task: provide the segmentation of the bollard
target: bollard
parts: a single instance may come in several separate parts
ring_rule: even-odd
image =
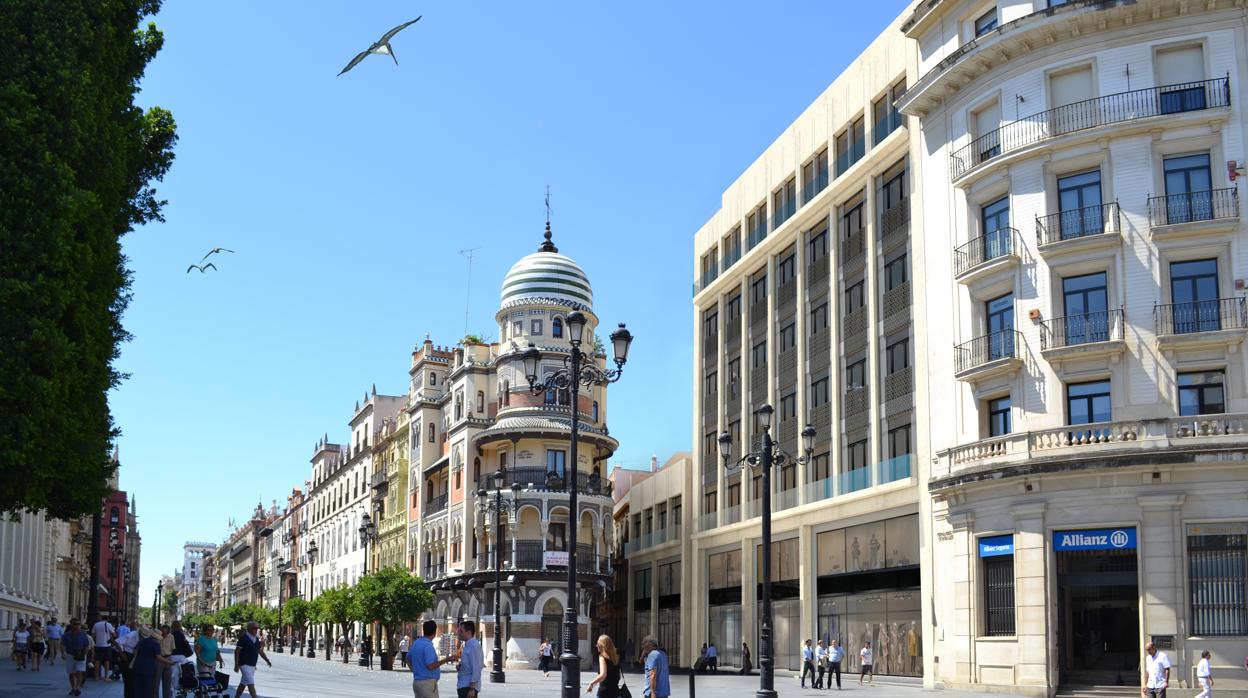
[[[696,670],[691,666],[689,674],[689,698],[696,698]]]

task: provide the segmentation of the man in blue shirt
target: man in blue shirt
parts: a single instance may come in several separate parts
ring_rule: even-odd
[[[481,685],[481,676],[484,664],[484,657],[483,650],[475,635],[476,627],[475,622],[465,619],[458,628],[458,636],[463,643],[460,649],[460,658],[457,673],[457,690],[458,698],[477,698]]]
[[[426,620],[422,626],[423,636],[418,638],[412,645],[408,655],[408,662],[413,675],[413,690],[415,698],[439,698],[438,687],[441,665],[453,661],[452,657],[439,659],[432,641],[437,632],[437,622],[432,620]]]
[[[829,663],[827,689],[831,690],[832,684],[832,675],[835,675],[837,689],[841,691],[841,667],[844,654],[843,648],[840,648],[838,639],[832,639],[828,651],[828,659]]]
[[[667,657],[658,647],[656,640],[653,636],[646,636],[642,641],[641,645],[645,658],[644,663],[646,680],[642,695],[646,698],[669,698],[671,693],[669,671]]]

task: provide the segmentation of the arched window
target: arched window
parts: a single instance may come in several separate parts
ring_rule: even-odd
[[[455,419],[458,420],[463,417],[463,393],[457,393],[456,396],[454,409]]]
[[[557,338],[563,338],[563,322],[562,318],[556,317],[552,321],[552,337]]]
[[[436,425],[430,422],[428,429],[428,440],[430,443],[434,443],[436,439]]]
[[[480,483],[481,472],[480,474],[481,460],[479,456],[474,459],[474,480],[476,483]]]
[[[431,371],[429,374],[429,382],[430,386],[436,386],[437,382],[437,378],[436,373]]]
[[[483,391],[477,391],[477,405],[476,412],[485,412],[485,396]]]
[[[593,401],[592,406],[592,419],[595,423],[599,421],[599,404],[597,401]]]

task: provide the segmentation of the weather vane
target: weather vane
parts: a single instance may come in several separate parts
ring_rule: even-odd
[[[550,189],[549,184],[546,187],[545,201],[546,217],[546,221],[548,228],[551,221]]]

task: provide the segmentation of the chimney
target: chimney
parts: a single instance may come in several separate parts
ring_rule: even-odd
[[[658,468],[658,458],[657,454],[652,454],[650,461],[650,470],[652,473],[657,472]]]

